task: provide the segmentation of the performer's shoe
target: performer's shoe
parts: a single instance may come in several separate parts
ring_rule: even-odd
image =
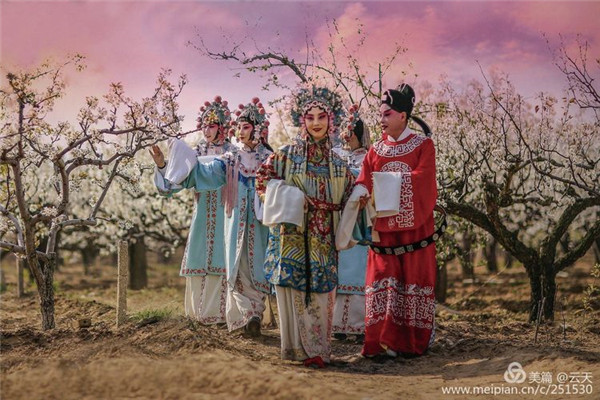
[[[385,353],[388,357],[392,358],[396,358],[398,356],[398,352],[395,351],[388,347],[387,345],[381,344],[381,346],[384,350],[385,348]]]
[[[307,367],[317,369],[325,368],[327,366],[326,365],[323,360],[322,357],[318,356],[317,357],[309,358],[304,360],[303,362],[305,367]]]
[[[390,349],[386,349],[386,355],[392,358],[396,358],[398,355],[398,353],[397,352]]]
[[[250,337],[259,337],[261,334],[261,322],[259,317],[255,316],[250,319],[245,328],[246,331]]]

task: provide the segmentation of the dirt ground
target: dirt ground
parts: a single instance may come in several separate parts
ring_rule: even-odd
[[[89,276],[84,276],[82,266],[66,265],[56,275],[56,330],[41,332],[37,295],[33,286],[28,286],[25,297],[17,298],[13,262],[5,259],[2,264],[7,286],[0,298],[1,399],[324,399],[514,399],[519,398],[600,399],[600,308],[597,298],[591,304],[593,312],[582,312],[584,288],[593,281],[590,272],[592,261],[589,257],[558,279],[557,311],[555,324],[540,325],[536,344],[536,326],[527,323],[528,285],[524,270],[519,265],[490,276],[482,266],[476,269],[478,279],[475,283],[462,282],[457,266],[449,269],[450,290],[446,305],[438,305],[436,343],[423,357],[375,362],[359,356],[361,346],[350,340],[333,340],[333,363],[325,370],[314,370],[280,359],[278,332],[276,328],[263,329],[263,337],[253,340],[222,328],[201,326],[183,316],[184,279],[178,277],[178,266],[154,264],[149,271],[150,288],[128,293],[128,323],[116,328],[116,269],[109,265],[94,268]],[[512,362],[519,362],[527,374],[524,383],[513,383],[505,381],[505,373]],[[537,388],[549,390],[548,394],[508,394],[512,389],[527,393]],[[80,329],[78,321],[85,318],[91,319],[91,327]],[[467,389],[481,394],[466,394]],[[559,378],[569,378],[565,385]]]

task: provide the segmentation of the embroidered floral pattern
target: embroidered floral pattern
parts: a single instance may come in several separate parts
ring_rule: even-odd
[[[207,211],[206,220],[206,238],[207,258],[206,263],[207,269],[211,269],[213,262],[216,224],[218,203],[218,195],[216,191],[211,191],[206,194]]]
[[[225,278],[221,278],[221,286],[219,292],[219,315],[215,316],[203,317],[199,317],[198,321],[203,324],[208,325],[214,324],[221,323],[225,322],[226,318],[225,316],[226,312],[226,300],[227,282]],[[206,283],[206,279],[203,279],[202,284],[201,291],[203,300],[205,297]],[[202,315],[202,310],[203,304],[200,304],[199,314]]]
[[[340,284],[336,287],[338,292],[342,291],[348,293],[355,293],[359,292],[364,293],[365,289],[365,285],[346,285]]]
[[[243,302],[247,305],[241,307],[237,304],[232,306],[237,307],[242,316],[234,321],[228,320],[228,330],[231,331],[241,328],[247,325],[250,319],[254,317],[261,319],[264,309],[264,301],[258,302],[251,297],[256,295],[256,290],[253,288],[244,286],[244,281],[238,272],[233,291],[236,293],[237,297],[243,297],[247,299]],[[251,285],[255,283],[252,281]],[[238,301],[235,299],[234,303]]]
[[[433,325],[435,309],[435,299],[433,286],[429,286],[421,287],[415,284],[405,284],[392,277],[373,282],[371,286],[366,286],[366,322],[368,327],[386,319],[391,319],[395,324],[427,329],[433,329]]]
[[[342,317],[338,319],[341,321],[336,325],[336,321],[338,317],[334,317],[334,322],[332,330],[335,333],[364,334],[364,314],[362,315],[361,324],[353,324],[349,323],[350,317],[350,302],[353,295],[347,295],[343,297]],[[334,312],[338,315],[339,311],[337,309],[339,301],[334,308]]]
[[[313,299],[307,307],[304,302],[304,294],[298,292],[294,292],[293,297],[294,307],[299,315],[298,324],[302,345],[308,357],[320,356],[326,361],[330,360],[331,348],[332,321],[335,293],[330,291],[327,295],[327,310],[323,310],[327,313],[327,319],[320,318],[323,311],[319,302]]]

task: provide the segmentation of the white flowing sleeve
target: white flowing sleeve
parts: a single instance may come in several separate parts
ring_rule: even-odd
[[[169,154],[170,162],[166,165],[165,170],[163,175],[165,179],[173,184],[179,185],[185,180],[198,162],[196,152],[183,141],[176,139],[169,139]]]
[[[304,209],[305,195],[300,189],[294,186],[286,184],[284,180],[273,179],[268,182],[266,190],[263,212],[263,224],[267,226],[272,226],[283,223],[290,223],[298,226],[303,230],[304,222]]]
[[[361,197],[368,194],[367,189],[362,185],[356,185],[346,203],[339,222],[335,236],[336,249],[339,251],[354,247],[359,242],[353,238],[353,231],[359,215],[360,209],[359,201]],[[371,208],[370,203],[367,208],[367,213],[368,215]],[[369,217],[369,223],[371,220]]]

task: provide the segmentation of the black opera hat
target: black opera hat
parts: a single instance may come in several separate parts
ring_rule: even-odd
[[[407,84],[403,83],[395,89],[389,89],[385,91],[382,97],[382,104],[386,104],[392,109],[398,112],[406,112],[408,117],[411,115],[415,102],[415,93],[412,87]]]

